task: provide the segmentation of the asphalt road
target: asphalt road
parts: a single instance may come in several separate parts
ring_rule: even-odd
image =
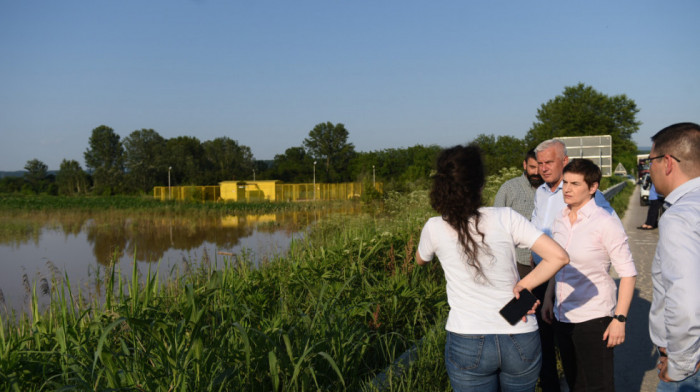
[[[622,221],[628,236],[630,246],[638,273],[634,295],[628,317],[625,342],[615,349],[615,383],[616,391],[627,392],[655,392],[658,381],[656,369],[657,355],[649,336],[648,317],[652,296],[651,266],[658,239],[658,230],[644,231],[636,228],[645,222],[648,207],[639,205],[639,186],[631,196],[629,206]]]

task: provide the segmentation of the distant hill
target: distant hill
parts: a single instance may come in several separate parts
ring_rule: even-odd
[[[27,172],[25,171],[0,171],[0,178],[9,177],[22,177]]]
[[[26,171],[22,170],[18,171],[0,171],[0,178],[9,177],[22,177],[25,175]],[[50,170],[46,173],[50,175],[53,174],[54,176],[57,175],[58,171],[54,170]]]

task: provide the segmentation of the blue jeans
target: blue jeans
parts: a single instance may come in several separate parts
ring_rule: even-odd
[[[499,390],[503,392],[513,392],[534,391],[539,375],[541,363],[540,337],[538,331],[523,334],[505,335],[501,334],[479,335],[462,335],[447,331],[445,354],[445,361],[452,388],[456,391],[495,391]]]
[[[700,370],[691,376],[683,380],[676,382],[665,382],[660,380],[657,388],[657,392],[696,392],[700,391]]]

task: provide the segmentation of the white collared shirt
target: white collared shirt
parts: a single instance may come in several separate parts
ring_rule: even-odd
[[[649,317],[649,327],[651,340],[657,347],[666,347],[668,358],[667,376],[674,380],[682,380],[693,374],[700,359],[700,176],[674,189],[665,199],[665,205],[670,205],[658,222],[659,238],[651,270],[653,289],[653,297]]]

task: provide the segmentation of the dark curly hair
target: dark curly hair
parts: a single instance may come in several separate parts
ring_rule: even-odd
[[[437,158],[436,169],[430,195],[431,206],[438,212],[447,223],[457,231],[459,241],[462,246],[467,257],[467,264],[475,268],[478,276],[484,276],[478,257],[480,252],[490,253],[483,242],[484,234],[478,228],[481,215],[478,209],[482,206],[482,189],[485,183],[485,174],[481,150],[475,143],[467,146],[460,145],[443,150]],[[470,231],[470,221],[473,225]],[[475,237],[481,236],[480,241]]]

